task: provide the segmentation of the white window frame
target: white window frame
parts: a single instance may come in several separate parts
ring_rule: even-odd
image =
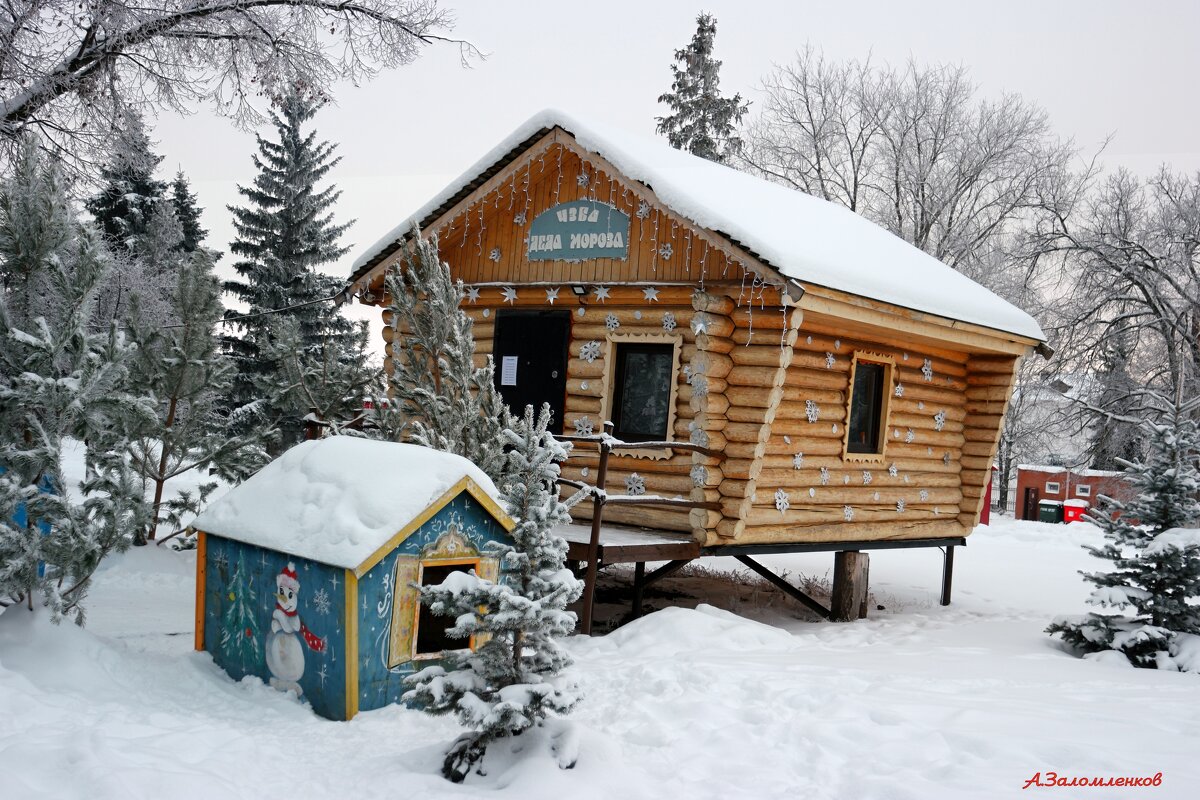
[[[1045,493],[1050,494],[1058,494],[1061,490],[1061,482],[1057,481],[1046,481],[1044,488]]]
[[[1083,497],[1091,497],[1092,493],[1092,488],[1090,484],[1077,484],[1075,488],[1076,496]]]

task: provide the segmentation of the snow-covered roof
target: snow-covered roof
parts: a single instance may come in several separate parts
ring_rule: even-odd
[[[300,443],[209,506],[192,524],[194,529],[347,569],[357,568],[426,510],[432,503],[466,478],[494,502],[498,495],[492,480],[466,458],[415,445],[338,436]]]
[[[571,133],[582,147],[608,160],[626,176],[649,185],[666,207],[701,227],[721,233],[748,248],[786,277],[952,319],[972,323],[1042,341],[1045,337],[1038,323],[1028,314],[933,257],[846,208],[670,147],[663,139],[638,135],[550,108],[531,117],[445,189],[362,253],[352,267],[356,278],[406,236],[414,223],[421,224],[479,177],[540,132],[557,126]]]

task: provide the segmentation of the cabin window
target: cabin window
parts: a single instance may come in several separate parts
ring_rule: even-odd
[[[614,435],[619,439],[632,442],[665,440],[669,438],[675,374],[675,345],[668,343],[617,342],[610,418],[614,424]]]
[[[452,638],[446,632],[455,622],[450,616],[436,615],[425,603],[417,603],[417,609],[415,648],[416,657],[435,657],[448,650],[466,649],[470,643],[460,638]],[[424,563],[421,567],[420,586],[436,586],[445,581],[448,576],[455,572],[468,572],[473,569],[478,573],[478,561],[457,563]]]
[[[845,450],[848,456],[881,457],[886,443],[885,431],[891,391],[893,363],[885,357],[856,353],[852,365],[851,387],[847,416]]]
[[[1044,489],[1047,494],[1056,494],[1060,492],[1061,486],[1059,482],[1046,482]]]
[[[1092,486],[1085,484],[1080,484],[1076,486],[1076,495],[1080,497],[1090,497],[1092,492],[1091,493]]]

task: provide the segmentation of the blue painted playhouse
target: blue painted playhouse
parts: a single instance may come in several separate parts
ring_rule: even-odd
[[[500,507],[493,482],[467,459],[413,445],[338,436],[299,444],[208,507],[191,525],[198,533],[195,649],[205,651],[236,680],[249,675],[306,699],[319,715],[340,721],[399,700],[404,691],[403,678],[465,643],[445,636],[451,620],[434,616],[418,602],[414,584],[439,585],[451,571],[473,569],[482,577],[497,580],[501,569],[490,543],[509,543],[513,522]]]

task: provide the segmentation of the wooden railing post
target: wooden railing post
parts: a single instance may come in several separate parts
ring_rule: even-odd
[[[599,462],[597,470],[596,483],[597,491],[594,496],[588,555],[588,563],[585,578],[581,624],[581,632],[586,635],[592,635],[593,611],[598,568],[600,535],[605,497],[604,493],[609,454],[612,448],[606,438],[599,443]],[[614,427],[613,422],[605,421],[603,427],[606,437],[612,435]]]

